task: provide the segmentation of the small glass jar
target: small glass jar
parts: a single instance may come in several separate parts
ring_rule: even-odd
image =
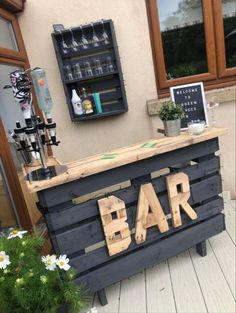
[[[205,125],[205,121],[193,121],[195,122],[190,122],[186,125],[188,125],[188,131],[190,135],[199,135],[203,133],[204,131]]]

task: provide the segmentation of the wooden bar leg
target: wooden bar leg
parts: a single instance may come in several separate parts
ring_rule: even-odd
[[[106,295],[105,289],[101,289],[103,290],[100,290],[97,292],[98,298],[100,302],[101,305],[104,306],[108,304],[107,298]]]
[[[199,255],[203,257],[207,255],[206,241],[203,241],[199,243],[196,245],[196,251]]]

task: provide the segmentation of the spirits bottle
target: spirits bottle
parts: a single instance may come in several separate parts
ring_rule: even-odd
[[[31,71],[31,73],[35,90],[38,103],[41,110],[45,113],[46,117],[47,118],[51,118],[52,105],[52,101],[48,86],[46,75],[44,69],[40,68],[35,68],[35,69]]]
[[[78,115],[82,115],[83,114],[83,110],[82,101],[80,97],[78,95],[75,89],[72,90],[72,95],[71,102],[73,106],[74,112],[74,113]]]
[[[82,104],[84,112],[84,114],[89,115],[89,114],[93,114],[94,113],[93,106],[93,105],[90,99],[89,99],[85,88],[82,88]]]

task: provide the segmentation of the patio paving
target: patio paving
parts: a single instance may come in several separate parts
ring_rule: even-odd
[[[98,309],[98,313],[206,313],[236,313],[235,300],[235,236],[235,200],[230,200],[228,193],[224,193],[225,210],[226,220],[226,231],[214,237],[210,238],[207,242],[207,256],[203,258],[196,253],[194,248],[188,250],[154,267],[148,269],[128,279],[122,281],[106,289],[108,301],[108,305],[101,307],[96,296],[92,304]],[[86,312],[88,308],[83,311]]]

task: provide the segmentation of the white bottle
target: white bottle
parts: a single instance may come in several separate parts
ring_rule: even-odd
[[[82,101],[80,97],[78,95],[75,89],[72,90],[72,95],[71,102],[73,106],[74,112],[74,113],[78,115],[82,115],[83,113]]]

